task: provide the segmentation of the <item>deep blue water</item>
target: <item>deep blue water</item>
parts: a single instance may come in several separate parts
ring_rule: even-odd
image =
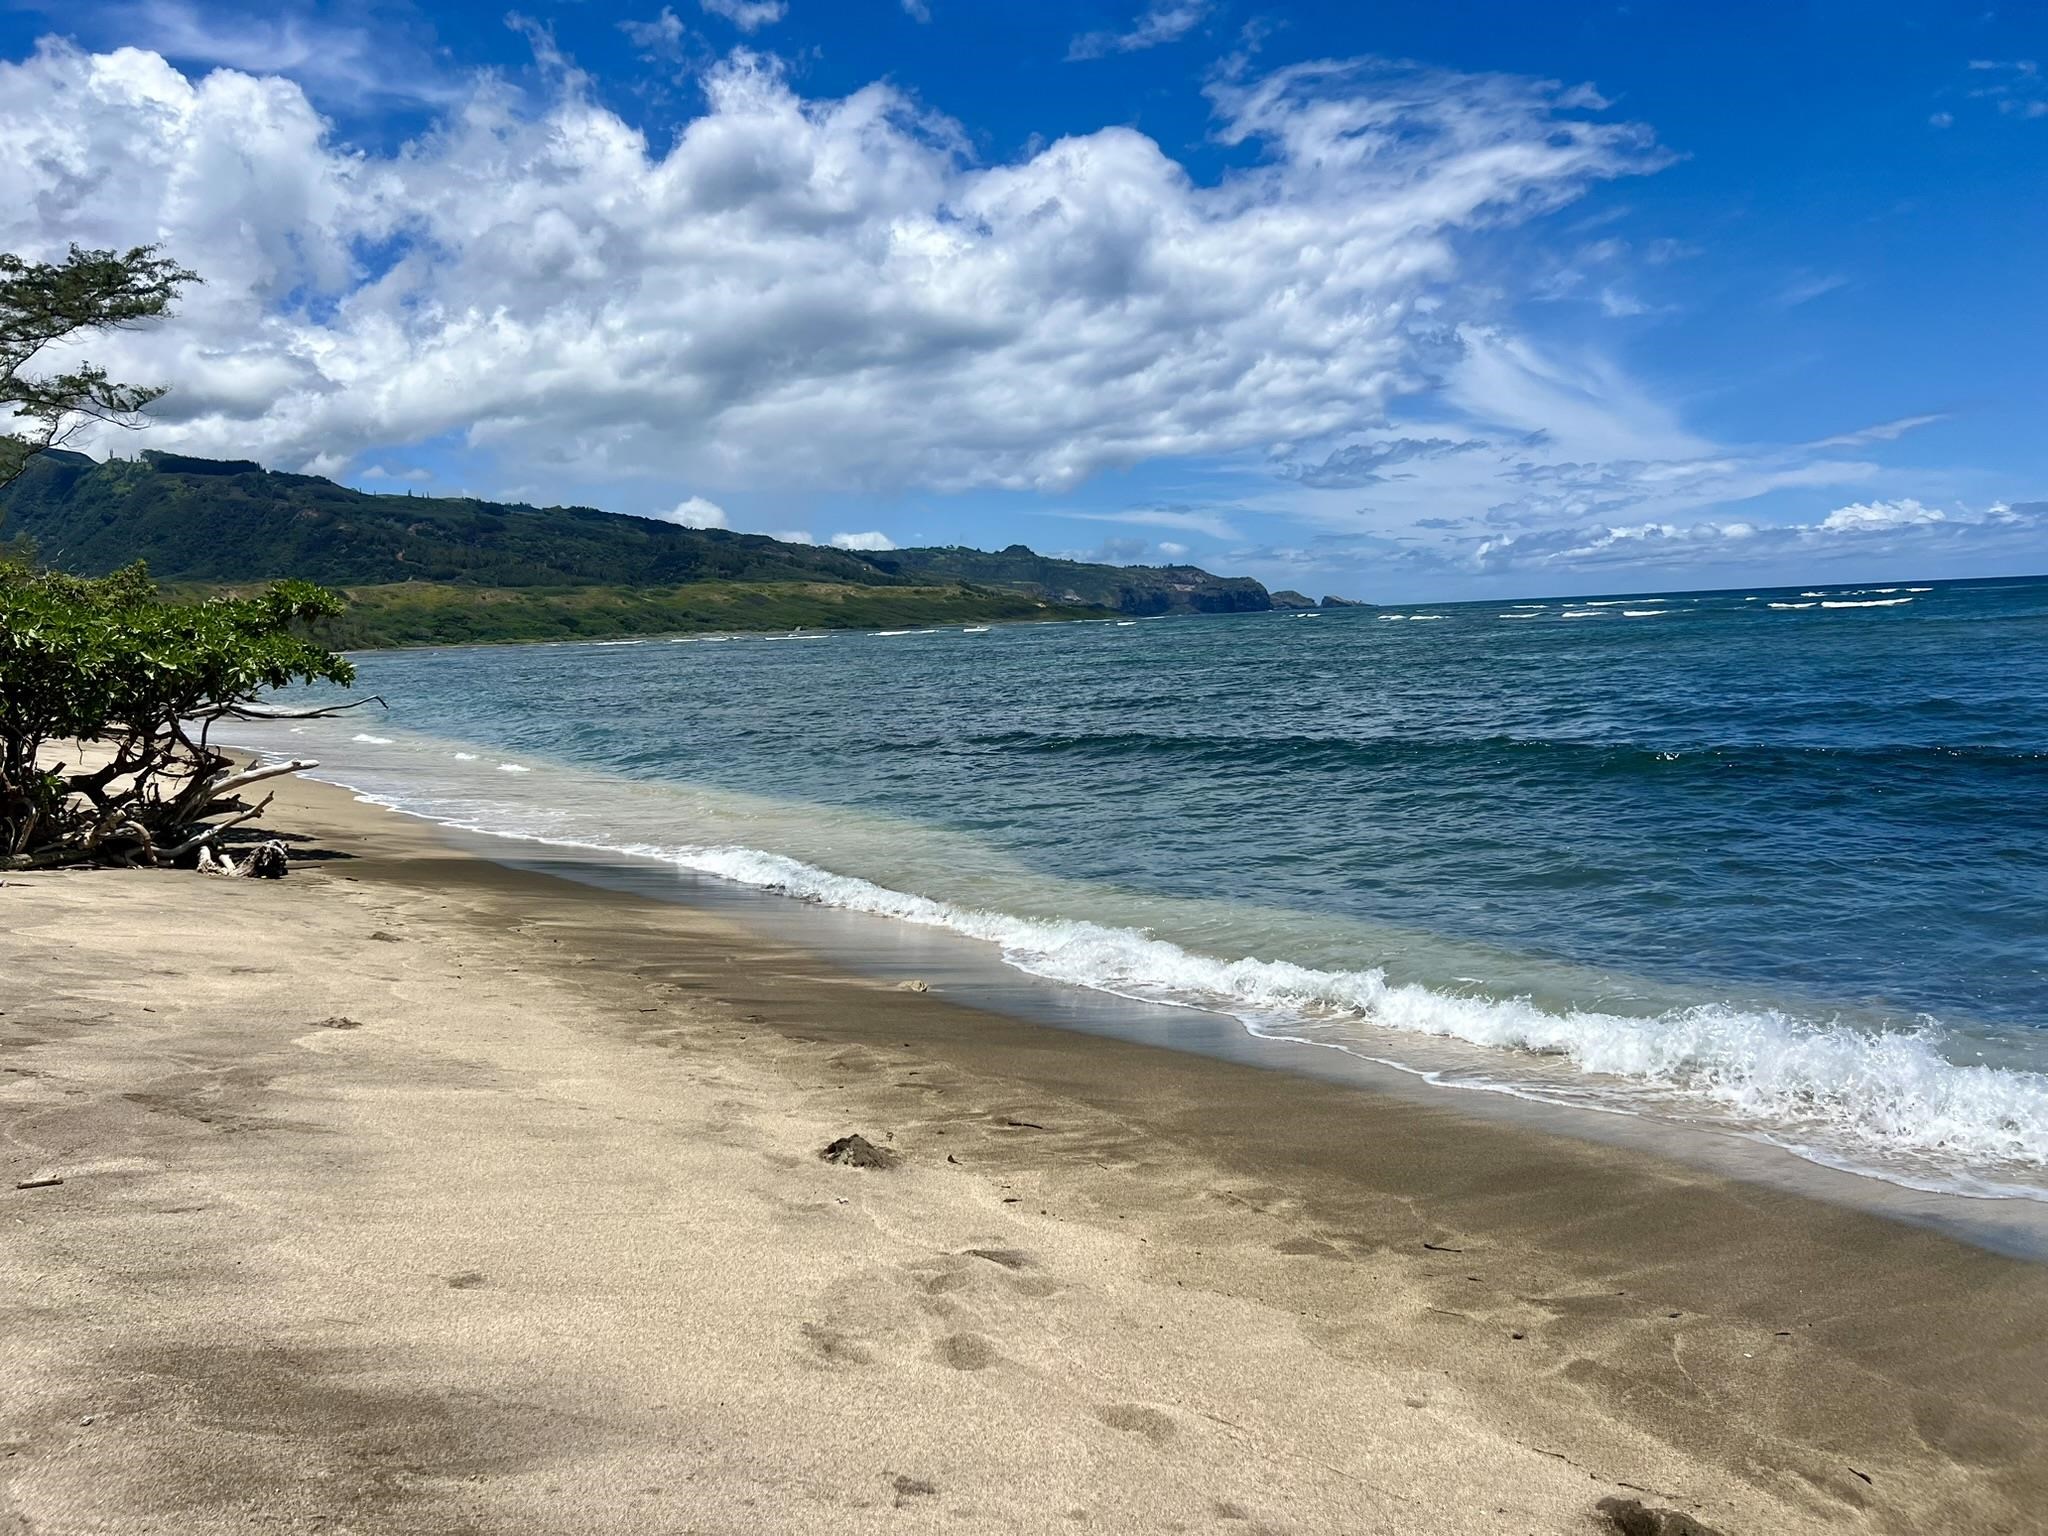
[[[1230,1005],[1261,1031],[1352,1032],[1368,1054],[1405,1035],[1491,1049],[1492,1071],[1556,1092],[1647,1090],[1844,1158],[1901,1155],[1999,1177],[2048,1165],[2048,725],[2048,579],[1460,605],[903,634],[423,651],[363,656],[360,687],[392,701],[389,716],[315,728],[325,755],[378,795],[469,822],[646,851],[818,899],[873,907],[917,895],[945,906],[901,914],[990,936],[1029,969],[1135,992]],[[564,774],[601,775],[572,798]]]

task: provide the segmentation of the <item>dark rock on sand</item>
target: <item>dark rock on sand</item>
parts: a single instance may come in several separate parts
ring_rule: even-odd
[[[1722,1536],[1720,1533],[1679,1511],[1647,1507],[1640,1500],[1609,1497],[1599,1501],[1595,1507],[1619,1536]]]
[[[897,1154],[874,1145],[858,1134],[851,1134],[834,1140],[821,1150],[820,1157],[829,1163],[860,1168],[888,1168],[897,1161]]]

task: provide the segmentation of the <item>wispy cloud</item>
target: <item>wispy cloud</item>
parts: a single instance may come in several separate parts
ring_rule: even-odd
[[[1396,465],[1421,460],[1431,460],[1483,450],[1490,446],[1484,439],[1465,439],[1397,437],[1347,445],[1333,451],[1316,465],[1283,464],[1279,471],[1284,477],[1316,489],[1356,488],[1379,484],[1388,478],[1385,471]]]
[[[1199,25],[1211,9],[1208,0],[1154,0],[1153,4],[1125,31],[1096,31],[1075,37],[1070,44],[1067,56],[1070,61],[1098,59],[1112,54],[1137,52],[1176,41]]]
[[[426,47],[401,27],[384,20],[375,25],[324,16],[302,0],[279,5],[195,4],[188,0],[124,0],[76,18],[124,44],[153,51],[175,62],[291,77],[322,100],[352,104],[403,101],[440,105],[453,104],[469,90],[468,82],[439,69]]]
[[[1118,524],[1169,528],[1204,534],[1218,539],[1233,540],[1240,536],[1235,528],[1219,514],[1186,509],[1164,508],[1140,508],[1106,513],[1071,511],[1062,511],[1054,515],[1077,520]]]
[[[765,26],[772,25],[782,20],[788,10],[786,0],[698,0],[704,13],[725,18],[741,31],[750,34]]]
[[[1773,298],[1778,307],[1791,308],[1801,306],[1847,286],[1850,280],[1847,276],[1835,273],[1806,273],[1797,276],[1783,286]]]
[[[665,6],[654,19],[647,21],[628,19],[617,22],[618,29],[648,57],[659,59],[673,59],[679,56],[688,33],[687,29],[671,7]]]
[[[900,0],[905,13],[920,24],[929,23],[932,18],[932,12],[927,0]]]
[[[1865,447],[1873,444],[1896,441],[1908,433],[1949,419],[1948,413],[1928,413],[1900,418],[1816,441],[1811,446],[1822,449]]]
[[[2024,120],[2048,119],[2048,76],[2044,76],[2038,61],[2030,59],[2002,61],[1978,59],[1970,61],[1969,70],[1983,82],[1967,91],[1969,97],[1993,103],[2000,114]]]
[[[1848,556],[1920,559],[1983,548],[1994,541],[2039,543],[2048,537],[2048,503],[2010,505],[2000,502],[1978,510],[1930,507],[1913,498],[1844,505],[1813,521],[1773,524],[1750,520],[1704,520],[1687,524],[1658,522],[1629,525],[1595,525],[1483,538],[1462,552],[1462,561],[1477,570],[1590,570],[1629,565],[1663,568],[1823,562]]]

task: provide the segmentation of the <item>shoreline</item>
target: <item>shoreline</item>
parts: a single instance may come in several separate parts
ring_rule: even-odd
[[[2021,1529],[2048,1490],[2048,1412],[2037,1403],[2048,1270],[1864,1212],[1416,1099],[983,1012],[841,967],[713,913],[509,868],[464,852],[436,828],[295,780],[268,820],[299,856],[284,885],[123,872],[8,877],[0,960],[16,999],[0,1017],[11,1246],[0,1259],[19,1355],[0,1368],[9,1509],[44,1529],[150,1530],[150,1496],[174,1499],[183,1531],[243,1530],[251,1506],[297,1522],[343,1511],[359,1530],[596,1530],[897,1528],[905,1519],[963,1529],[1162,1528],[1596,1529],[1593,1503],[1611,1494],[1687,1510],[1721,1531]],[[902,1157],[886,1172],[825,1167],[816,1147],[855,1130]]]
[[[2048,1202],[2028,1191],[1982,1194],[1925,1184],[1796,1149],[1762,1132],[1570,1103],[1509,1084],[1476,1084],[1428,1068],[1290,1036],[1257,1034],[1233,1014],[1192,1004],[1155,1002],[1022,971],[991,955],[986,941],[811,901],[625,855],[606,860],[598,851],[458,827],[369,799],[375,809],[421,822],[453,846],[507,867],[719,916],[849,972],[874,978],[904,974],[944,977],[943,993],[972,1009],[1029,1024],[1113,1038],[1360,1089],[1484,1120],[1644,1153],[1728,1178],[1934,1230],[2010,1257],[2048,1263]],[[353,795],[349,786],[315,779]]]
[[[949,972],[949,989],[974,1006],[1023,1019],[1140,1040],[1434,1101],[1453,1094],[1460,1111],[1682,1160],[1710,1171],[1933,1227],[2014,1256],[2048,1260],[2048,1190],[2024,1175],[1887,1155],[1822,1129],[1810,1138],[1797,1119],[1730,1111],[1654,1077],[1604,1079],[1568,1052],[1569,1068],[1547,1073],[1547,1056],[1451,1031],[1395,1030],[1331,1037],[1305,1018],[1261,1025],[1200,984],[1164,999],[1136,996],[1108,982],[1060,979],[1030,964],[1052,907],[1010,909],[918,895],[920,884],[872,886],[832,865],[813,865],[743,846],[738,853],[792,869],[797,880],[856,891],[785,889],[757,874],[673,857],[671,850],[576,832],[507,828],[502,817],[457,815],[430,793],[424,802],[395,785],[389,765],[350,764],[348,744],[314,744],[324,764],[309,776],[425,826],[481,858],[730,917],[853,970],[871,970],[870,953]],[[540,755],[409,735],[400,751],[452,751],[457,759],[508,752],[548,775],[578,775],[583,769]],[[1109,925],[1113,938],[1152,938],[1144,918],[1102,917],[1082,904],[1080,918]],[[564,794],[648,785],[596,775],[585,784],[555,786]],[[991,915],[1022,930],[1020,938],[996,937],[962,921]],[[278,755],[307,746],[295,736],[243,747]],[[1825,999],[1794,999],[1774,1005],[1825,1018]],[[1665,1007],[1683,1005],[1676,985],[1644,981],[1666,991]],[[932,905],[930,914],[896,912],[895,903]],[[1866,1084],[1872,1103],[1899,1083]],[[1425,978],[1441,1003],[1461,995]],[[1210,956],[1194,949],[1179,958],[1209,964]],[[1025,959],[997,956],[1015,941]],[[356,736],[385,748],[389,738]]]

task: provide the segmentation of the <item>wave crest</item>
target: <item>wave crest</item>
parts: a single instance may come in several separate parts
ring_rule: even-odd
[[[1936,1030],[1873,1032],[1713,1004],[1643,1018],[1585,1010],[1550,1012],[1525,999],[1464,996],[1388,980],[1383,970],[1331,971],[1254,958],[1224,959],[1194,953],[1144,932],[1081,921],[1032,919],[954,905],[824,870],[786,856],[731,846],[684,850],[647,848],[630,850],[763,890],[960,934],[999,946],[1007,963],[1032,975],[1149,1000],[1197,1004],[1234,1014],[1256,1033],[1283,1038],[1305,1021],[1347,1018],[1390,1030],[1563,1058],[1577,1068],[1708,1105],[1779,1139],[1789,1128],[1865,1158],[1906,1154],[2025,1169],[2048,1169],[2048,1074],[1954,1063],[1940,1052]]]

